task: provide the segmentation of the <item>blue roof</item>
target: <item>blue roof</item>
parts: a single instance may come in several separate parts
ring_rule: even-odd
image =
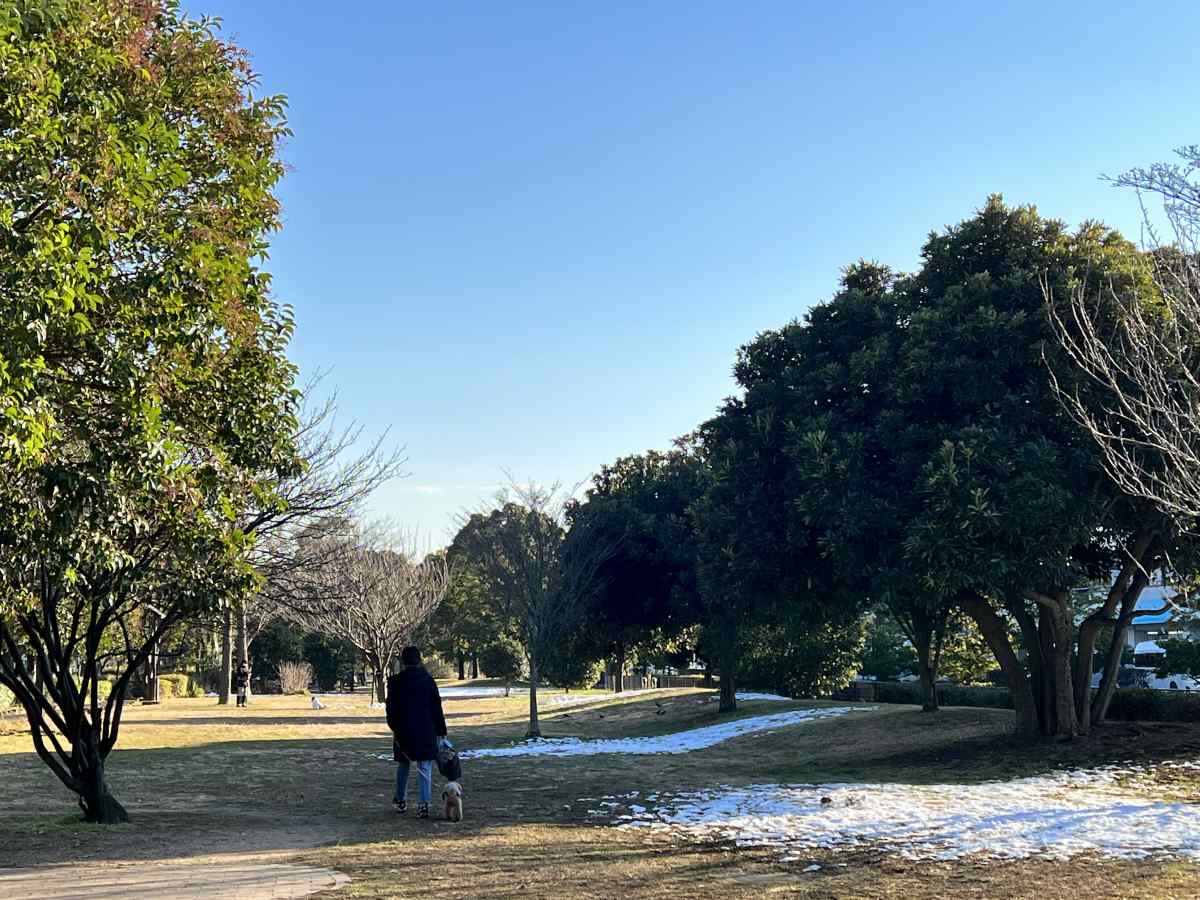
[[[1157,610],[1177,595],[1176,591],[1168,587],[1155,585],[1145,587],[1134,608],[1138,610]],[[1177,611],[1173,608],[1166,611],[1150,615],[1138,616],[1132,620],[1132,625],[1140,625],[1163,624],[1173,620]]]

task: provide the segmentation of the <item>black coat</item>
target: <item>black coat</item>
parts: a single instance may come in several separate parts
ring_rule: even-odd
[[[388,678],[386,706],[387,721],[394,737],[394,756],[397,762],[406,759],[416,761],[437,759],[437,738],[448,734],[438,688],[432,676],[422,667],[407,667]]]

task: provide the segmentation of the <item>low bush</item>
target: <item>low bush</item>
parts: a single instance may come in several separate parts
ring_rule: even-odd
[[[940,705],[997,708],[1014,708],[1008,688],[993,687],[963,686],[952,684],[937,685],[937,691]]]
[[[306,694],[313,679],[313,666],[308,662],[287,661],[279,664],[277,670],[280,692],[286,695]]]
[[[1123,721],[1147,721],[1200,722],[1200,695],[1183,692],[1173,692],[1134,688],[1119,689],[1115,692],[1108,711],[1108,719]]]
[[[15,704],[15,699],[11,691],[2,685],[0,685],[0,711],[4,711]]]
[[[1176,692],[1137,688],[1122,688],[1115,691],[1108,713],[1109,720],[1130,721],[1200,722],[1200,693]],[[938,689],[939,704],[943,706],[1002,708],[1012,709],[1011,695],[1006,688],[939,684]],[[879,682],[874,685],[874,702],[920,705],[921,701],[920,685],[915,682]]]
[[[185,673],[167,673],[159,675],[159,700],[165,700],[189,696],[190,676]]]
[[[112,682],[102,679],[97,682],[97,694],[98,700],[103,701],[107,699],[111,693],[113,686]],[[77,690],[80,683],[78,678],[75,678],[75,683]],[[0,701],[0,709],[4,708],[4,703]]]

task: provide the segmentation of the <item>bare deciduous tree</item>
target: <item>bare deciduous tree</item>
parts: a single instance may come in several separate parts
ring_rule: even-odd
[[[573,618],[571,613],[591,591],[603,563],[612,555],[616,546],[600,537],[577,531],[569,540],[565,523],[566,506],[571,496],[554,485],[548,488],[511,483],[497,498],[497,508],[472,515],[462,524],[454,546],[477,564],[506,617],[516,621],[529,663],[530,679],[529,722],[527,737],[540,737],[537,692],[540,678],[539,665],[555,642],[562,638],[563,626]]]
[[[420,559],[415,540],[378,532],[358,533],[350,538],[321,538],[321,568],[304,579],[295,578],[285,614],[303,626],[350,642],[361,652],[373,672],[376,701],[385,702],[385,677],[418,627],[434,612],[449,587],[452,574],[444,554],[430,554]]]
[[[325,539],[348,534],[351,522],[361,513],[364,501],[381,485],[403,475],[403,448],[386,446],[386,432],[356,453],[354,449],[363,439],[363,427],[355,423],[340,428],[336,423],[338,405],[336,393],[317,404],[311,402],[322,377],[318,375],[303,388],[304,405],[296,438],[302,471],[277,485],[277,502],[248,512],[241,527],[255,538],[248,559],[260,576],[260,590],[234,604],[221,626],[223,671],[219,703],[228,704],[228,685],[234,662],[233,644],[236,639],[238,661],[248,661],[249,649],[255,638],[271,623],[285,616],[290,608],[306,603],[306,587],[342,548],[339,541]]]
[[[1186,528],[1200,513],[1200,334],[1200,185],[1194,178],[1200,170],[1200,146],[1180,149],[1181,164],[1160,164],[1130,171],[1113,182],[1138,191],[1151,244],[1152,291],[1116,290],[1110,286],[1098,294],[1081,287],[1063,302],[1045,289],[1049,317],[1062,351],[1084,377],[1079,385],[1062,385],[1051,368],[1052,381],[1065,410],[1097,441],[1107,473],[1127,494],[1150,502]],[[1167,245],[1160,241],[1144,202],[1145,197],[1159,198],[1173,239]]]

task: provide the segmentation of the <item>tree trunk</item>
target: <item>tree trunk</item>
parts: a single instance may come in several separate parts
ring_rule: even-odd
[[[249,653],[248,622],[247,614],[244,606],[238,610],[237,623],[237,634],[239,665],[244,663],[249,671],[250,662]],[[250,682],[252,682],[253,672],[244,688],[247,705],[251,697],[251,689]]]
[[[919,662],[920,673],[920,682],[922,693],[922,712],[936,712],[940,708],[937,694],[936,681],[932,667],[925,662]]]
[[[471,679],[479,679],[478,656],[471,656]]]
[[[1056,602],[1056,608],[1050,611],[1052,642],[1052,671],[1054,691],[1056,734],[1061,737],[1070,737],[1077,734],[1071,660],[1073,625],[1072,611],[1067,592],[1061,592],[1053,598]]]
[[[1099,724],[1105,721],[1117,684],[1121,657],[1131,623],[1136,614],[1136,604],[1149,579],[1140,571],[1123,598],[1113,633],[1101,683],[1093,702],[1091,713],[1091,724]]]
[[[987,600],[975,594],[963,594],[959,599],[960,606],[976,623],[1008,680],[1010,693],[1014,705],[1017,732],[1026,736],[1036,736],[1039,730],[1037,708],[1027,673],[1013,650],[1003,621]]]
[[[376,669],[373,675],[373,692],[377,703],[386,703],[386,677],[382,667]]]
[[[1132,552],[1135,561],[1126,564],[1105,599],[1105,603],[1082,622],[1079,631],[1074,687],[1077,725],[1081,734],[1087,734],[1091,725],[1103,721],[1104,715],[1093,718],[1099,707],[1093,707],[1093,689],[1091,684],[1094,673],[1094,655],[1099,636],[1105,625],[1111,625],[1113,629],[1104,669],[1106,675],[1110,670],[1109,662],[1116,658],[1111,668],[1113,680],[1118,669],[1128,626],[1121,627],[1120,620],[1128,609],[1133,609],[1148,580],[1145,572],[1154,565],[1149,553],[1153,532],[1135,543]],[[1119,618],[1117,611],[1118,603],[1121,611]],[[1108,694],[1111,700],[1111,689]]]
[[[529,717],[529,727],[525,738],[540,738],[541,736],[538,714],[538,708],[537,693],[539,677],[539,671],[536,657],[531,656],[530,661]]]
[[[720,699],[718,711],[723,713],[737,711],[736,693],[737,648],[736,640],[726,642],[721,651],[719,665],[719,695]]]
[[[918,671],[922,695],[922,712],[934,712],[938,710],[938,701],[936,687],[936,671],[933,659],[934,653],[932,645],[933,641],[933,634],[913,629],[914,645],[918,658]]]
[[[713,674],[713,666],[711,661],[706,659],[704,663],[704,669],[702,681],[702,687],[710,688],[714,686]]]
[[[616,668],[614,688],[615,692],[623,692],[624,688],[624,675],[626,663],[626,649],[624,643],[619,644],[616,659]]]
[[[232,614],[229,605],[225,604],[222,614],[221,645],[221,673],[218,686],[218,705],[228,705],[230,701],[231,685],[233,668],[232,637]]]
[[[458,654],[457,660],[458,678],[459,682],[465,680],[465,676],[466,658],[464,654]]]
[[[100,824],[120,824],[128,821],[129,817],[122,805],[111,795],[107,784],[103,759],[98,752],[97,741],[94,735],[89,734],[82,737],[79,746],[82,758],[82,764],[78,776],[83,788],[80,798],[80,805],[83,810],[85,822]]]

